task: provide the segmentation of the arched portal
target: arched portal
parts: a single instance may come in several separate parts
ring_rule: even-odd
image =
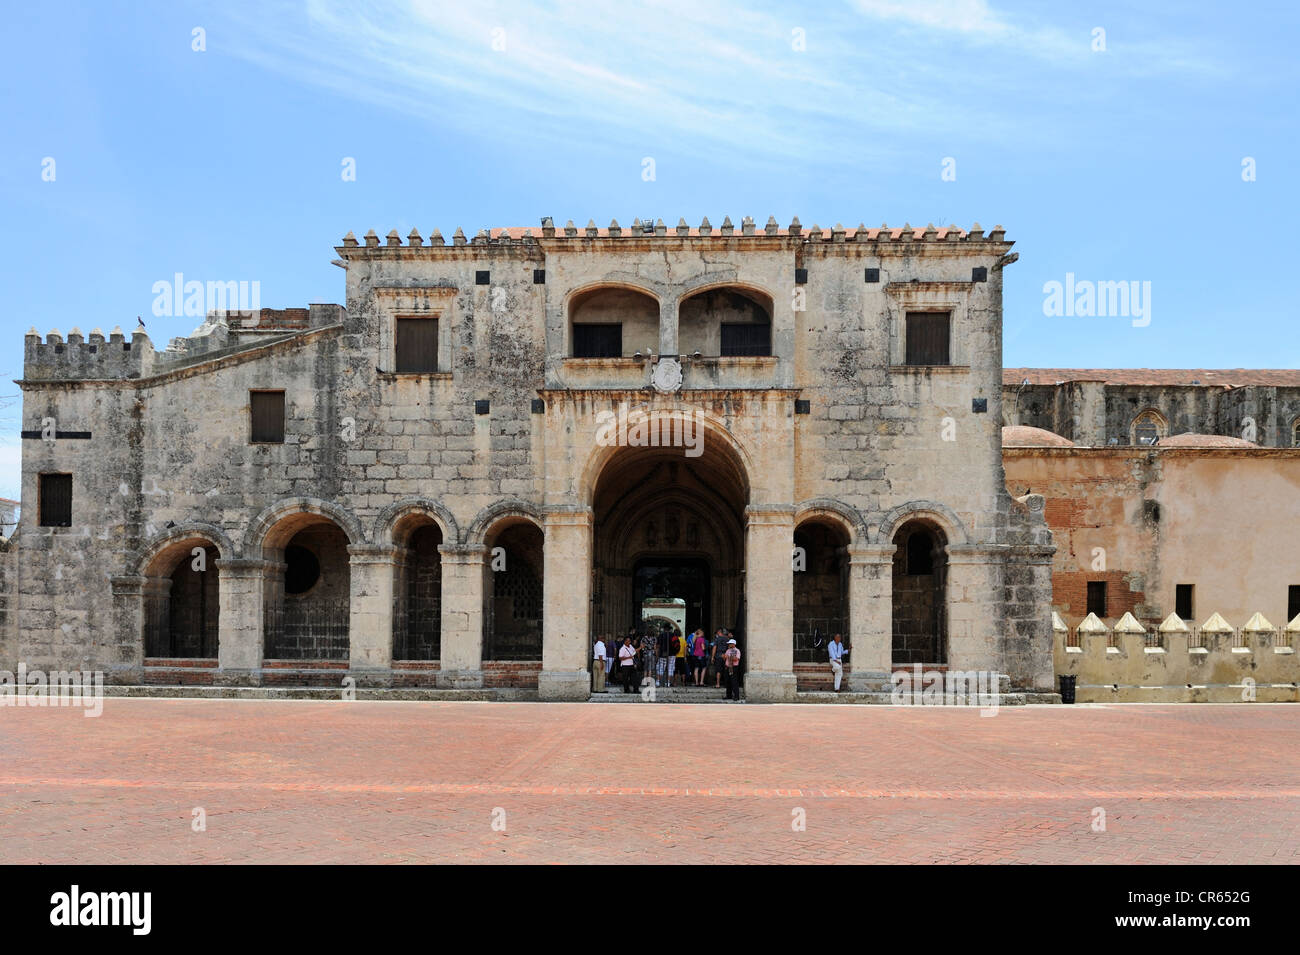
[[[393,660],[433,661],[441,659],[441,604],[442,570],[439,546],[444,542],[441,527],[428,515],[413,513],[398,521],[392,532],[398,555],[394,565],[393,616]]]
[[[264,655],[267,660],[348,661],[350,649],[351,586],[348,533],[324,514],[303,511],[288,514],[271,527],[262,544],[263,557],[274,565],[265,579],[264,621]]]
[[[946,582],[947,578],[946,537],[938,525],[924,518],[906,521],[892,537],[897,549],[893,558],[892,639],[893,643],[892,660],[895,665],[928,664],[945,664],[947,659]]]
[[[216,659],[218,655],[219,609],[219,576],[215,565],[220,553],[208,539],[191,537],[173,542],[157,553],[143,570],[148,580],[144,593],[144,657],[151,658],[194,659]]]
[[[825,663],[828,658],[827,645],[837,632],[847,644],[849,637],[849,534],[842,524],[829,518],[811,518],[799,524],[794,533],[794,663]]]
[[[741,458],[723,435],[705,427],[702,419],[678,416],[671,422],[686,439],[674,446],[667,416],[644,419],[645,426],[659,431],[658,447],[631,441],[613,451],[596,478],[592,496],[593,556],[592,634],[622,635],[648,627],[647,618],[662,612],[657,609],[679,599],[684,601],[684,632],[702,628],[709,637],[720,627],[733,630],[744,647],[745,509],[749,501],[748,479]]]
[[[484,569],[483,660],[499,662],[514,661],[537,661],[542,659],[543,591],[545,564],[543,531],[531,520],[521,516],[508,516],[497,521],[484,536],[488,554]]]

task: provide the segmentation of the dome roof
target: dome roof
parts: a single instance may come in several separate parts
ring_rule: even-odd
[[[1020,425],[1002,427],[1002,447],[1074,447],[1073,442],[1057,434],[1040,428]]]
[[[1239,438],[1231,436],[1195,433],[1183,433],[1160,438],[1157,443],[1157,447],[1214,447],[1237,448],[1255,448],[1260,446],[1252,442]]]

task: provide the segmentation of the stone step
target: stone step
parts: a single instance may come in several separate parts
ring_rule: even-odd
[[[686,703],[712,703],[741,702],[725,700],[726,690],[710,687],[700,688],[662,687],[654,688],[653,702]],[[621,686],[607,687],[604,694],[592,694],[591,702],[641,702],[642,694],[640,690],[636,693],[625,693]]]

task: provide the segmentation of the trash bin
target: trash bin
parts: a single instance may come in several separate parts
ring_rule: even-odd
[[[1063,704],[1075,704],[1076,675],[1062,675],[1059,677],[1060,687],[1060,693]]]

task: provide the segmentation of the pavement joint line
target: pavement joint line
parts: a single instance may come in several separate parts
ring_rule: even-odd
[[[804,788],[698,787],[565,786],[453,783],[400,784],[394,783],[310,783],[287,781],[167,781],[54,777],[0,777],[0,786],[41,786],[76,788],[220,790],[224,791],[257,790],[315,793],[444,794],[550,796],[637,796],[783,799],[790,798],[888,800],[994,801],[1005,800],[1068,801],[1109,799],[1119,801],[1154,800],[1190,801],[1224,799],[1247,800],[1300,799],[1300,789],[1256,790],[1078,790],[1063,792],[1016,790],[857,790],[817,787]]]

